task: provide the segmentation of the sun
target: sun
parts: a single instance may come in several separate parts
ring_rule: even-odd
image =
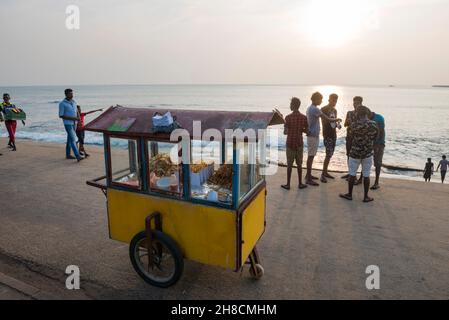
[[[318,46],[325,47],[341,47],[357,37],[364,27],[363,22],[365,17],[363,5],[364,1],[346,0],[312,0],[306,10],[306,20],[301,27],[311,42]]]

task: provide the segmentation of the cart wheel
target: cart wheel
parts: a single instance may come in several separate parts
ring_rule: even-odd
[[[147,244],[147,235],[145,231],[140,232],[133,238],[130,244],[130,259],[135,270],[143,280],[152,285],[157,287],[166,288],[175,284],[179,279],[182,274],[184,265],[182,253],[176,243],[167,235],[162,232],[156,230],[152,230],[152,267],[149,263]]]
[[[252,265],[251,267],[250,265],[249,272],[251,276],[251,277],[257,280],[259,280],[264,274],[264,269],[261,264],[258,264],[258,263],[254,265],[254,269]]]

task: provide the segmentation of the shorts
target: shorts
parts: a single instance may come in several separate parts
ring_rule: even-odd
[[[287,147],[286,153],[287,159],[287,164],[288,166],[292,166],[295,161],[298,167],[302,167],[303,159],[303,146],[301,146],[295,149],[289,148]]]
[[[383,157],[384,153],[385,146],[380,144],[375,144],[373,149],[374,151],[374,166],[377,167],[377,168],[382,166]]]
[[[362,174],[364,178],[370,177],[371,170],[373,163],[373,158],[371,155],[371,157],[363,159],[356,159],[349,157],[348,165],[349,167],[349,175],[355,177],[357,174],[358,169],[361,164],[362,166]]]
[[[79,130],[81,131],[76,131],[76,135],[78,139],[78,142],[83,145],[84,145],[85,135],[85,131],[83,130]]]
[[[332,137],[324,137],[324,144],[326,151],[326,156],[328,157],[332,157],[334,153],[336,145],[336,138]]]
[[[313,157],[316,156],[318,150],[319,142],[319,137],[312,136],[308,136],[307,138],[308,150],[308,155],[309,157]]]

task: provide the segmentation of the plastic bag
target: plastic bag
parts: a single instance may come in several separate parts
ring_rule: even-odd
[[[153,125],[153,127],[167,127],[173,124],[173,118],[170,112],[168,112],[163,115],[156,113],[155,114],[152,119]]]

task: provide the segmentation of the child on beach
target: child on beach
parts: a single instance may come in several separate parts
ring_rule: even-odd
[[[8,132],[9,137],[8,148],[9,148],[13,151],[17,150],[15,142],[15,137],[17,125],[17,121],[15,120],[5,120],[5,125]],[[11,104],[10,100],[10,96],[8,93],[4,93],[6,94],[3,94],[3,103],[0,104],[0,112],[4,112],[8,109],[17,109],[17,107],[13,104]],[[26,123],[22,120],[23,126]]]
[[[426,159],[428,160],[426,164],[425,165],[424,172],[424,176],[425,182],[430,182],[432,176],[434,171],[434,165],[431,160],[431,158]]]
[[[77,105],[77,109],[79,116],[79,121],[77,122],[76,133],[78,139],[79,149],[80,154],[86,157],[90,156],[89,155],[85,150],[84,145],[85,135],[84,124],[85,116],[92,113],[99,112],[103,111],[103,109],[99,109],[83,113],[81,109],[81,106]]]

